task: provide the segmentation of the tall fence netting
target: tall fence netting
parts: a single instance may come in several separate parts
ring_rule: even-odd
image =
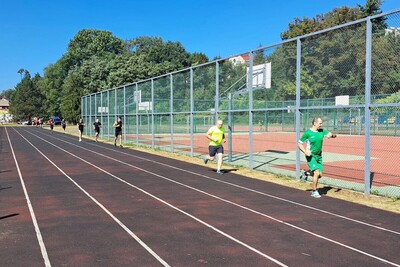
[[[229,141],[225,146],[225,163],[298,178],[298,171],[306,167],[306,160],[296,151],[298,138],[309,128],[314,117],[322,117],[324,129],[338,134],[338,138],[324,140],[324,176],[321,180],[322,184],[400,198],[400,170],[397,157],[400,153],[400,11],[394,11],[280,43],[187,69],[82,97],[82,118],[90,126],[98,118],[103,126],[100,137],[112,141],[114,137],[113,124],[119,116],[124,120],[124,142],[199,158],[208,152],[208,141],[204,134],[219,119],[223,119]],[[85,134],[94,135],[93,127],[85,127]]]

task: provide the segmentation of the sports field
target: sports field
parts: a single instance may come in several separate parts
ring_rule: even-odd
[[[363,192],[365,187],[365,135],[347,135],[339,134],[337,139],[325,139],[323,148],[324,170],[324,177],[319,181],[322,183]],[[296,159],[297,141],[295,132],[254,132],[252,136],[252,153],[253,169],[273,173],[286,175],[292,177],[298,177],[296,170]],[[400,136],[371,136],[370,141],[371,164],[370,168],[371,178],[371,192],[377,194],[396,198],[400,196],[400,167],[397,158],[400,153]],[[231,140],[231,158],[230,165],[248,167],[250,162],[249,147],[250,143],[248,133],[232,133]],[[181,153],[189,154],[191,150],[191,141],[189,135],[179,134],[173,137],[175,153]],[[208,154],[208,143],[204,133],[194,135],[193,142],[193,148],[195,156]],[[171,135],[155,135],[154,146],[171,152]],[[152,146],[151,135],[139,135],[140,145]],[[301,169],[307,169],[305,158],[301,153]],[[133,143],[136,137],[128,135],[126,139]],[[229,153],[229,145],[225,143],[225,154]],[[224,159],[228,164],[228,155]]]
[[[0,127],[0,146],[1,150],[0,169],[0,200],[0,235],[1,239],[0,266],[245,266],[400,266],[399,244],[400,231],[399,214],[370,208],[324,196],[318,200],[310,197],[308,192],[241,176],[228,167],[224,175],[217,175],[213,169],[206,167],[129,149],[124,149],[86,139],[81,142],[74,136],[35,127]]]

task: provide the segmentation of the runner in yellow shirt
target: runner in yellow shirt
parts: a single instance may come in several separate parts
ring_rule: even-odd
[[[221,171],[221,168],[223,160],[223,154],[224,150],[222,144],[226,142],[225,135],[225,130],[223,126],[223,122],[222,120],[218,120],[216,125],[211,127],[208,131],[206,135],[206,137],[210,140],[209,145],[209,155],[208,155],[204,158],[204,162],[206,165],[209,160],[214,160],[216,153],[218,158],[217,165],[217,174],[223,174],[223,171]]]

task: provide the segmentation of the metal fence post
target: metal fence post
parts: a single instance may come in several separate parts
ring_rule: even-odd
[[[190,68],[190,156],[193,157],[194,153],[194,117],[194,94],[193,89],[194,91],[193,84],[193,68]]]
[[[100,92],[100,108],[101,106],[100,113],[100,120],[102,124],[104,124],[103,119],[103,94],[104,93]],[[103,138],[104,134],[103,135],[103,131],[102,129],[100,137]]]
[[[136,96],[136,116],[135,114],[136,120],[136,144],[138,147],[139,143],[139,116],[138,112],[139,110],[139,106],[138,108],[140,101],[138,91],[138,83],[136,83],[136,88],[135,86],[136,94],[135,92]]]
[[[81,116],[84,117],[84,107],[85,109],[84,99],[86,99],[86,97],[81,97]]]
[[[171,152],[174,152],[174,112],[173,105],[174,107],[173,94],[174,90],[173,89],[173,76],[174,75],[170,74],[170,122],[171,144]]]
[[[151,132],[152,136],[151,145],[153,150],[155,147],[155,128],[154,121],[155,123],[154,116],[154,109],[155,105],[154,100],[154,79],[151,79]]]
[[[107,140],[110,140],[110,90],[107,90]]]
[[[252,51],[250,52],[249,53],[249,63],[248,80],[247,87],[249,94],[249,113],[248,111],[249,117],[249,169],[254,169],[253,158],[253,109],[253,60],[254,56]]]
[[[370,139],[370,125],[371,121],[370,117],[371,85],[371,71],[372,49],[372,23],[370,18],[367,18],[366,37],[366,62],[365,85],[365,168],[364,179],[365,183],[364,188],[364,194],[370,194],[371,184],[370,158],[371,154]]]
[[[295,127],[296,133],[296,144],[300,137],[300,127],[301,129],[300,123],[301,117],[300,104],[301,96],[300,98],[301,90],[301,40],[299,37],[297,40],[296,65],[296,111],[295,115],[296,121]],[[300,151],[301,150],[297,149],[297,143],[296,146],[296,179],[300,179],[299,175],[300,171]]]
[[[219,115],[219,64],[217,60],[216,65],[216,83],[215,98],[214,113],[214,117],[215,123],[217,122]]]
[[[96,119],[98,115],[97,112],[98,114],[97,101],[97,93],[95,93],[94,96],[95,103],[94,106],[95,106],[94,109],[94,113],[95,115],[93,123],[90,123],[92,124],[88,127],[91,127],[96,120]]]
[[[232,131],[231,127],[232,123],[232,93],[228,93],[228,111],[229,109],[228,118],[228,161],[231,162],[232,160]]]
[[[124,134],[124,143],[126,143],[127,126],[126,117],[126,86],[124,86],[123,89],[123,115],[124,117],[123,122],[125,123],[125,127],[123,127],[124,132],[123,136]]]
[[[117,103],[117,88],[115,88],[114,91],[114,99],[115,97],[114,102],[114,120],[116,121],[118,116]]]

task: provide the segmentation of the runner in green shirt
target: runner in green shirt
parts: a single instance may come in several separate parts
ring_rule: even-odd
[[[311,195],[316,198],[320,198],[321,197],[317,189],[318,183],[318,179],[322,177],[323,169],[322,153],[323,139],[324,137],[331,138],[336,138],[336,134],[330,132],[321,128],[323,123],[321,118],[317,117],[312,120],[312,127],[304,133],[298,142],[298,146],[300,150],[305,154],[308,165],[310,169],[310,172],[313,176],[313,189]]]
[[[204,162],[206,165],[209,160],[214,160],[216,153],[218,157],[217,166],[217,174],[223,174],[223,171],[221,170],[223,159],[223,154],[224,150],[222,144],[226,142],[225,135],[225,130],[223,126],[223,122],[222,120],[218,120],[216,125],[211,127],[208,131],[206,135],[206,137],[210,140],[209,145],[209,155],[208,155],[204,158]]]

